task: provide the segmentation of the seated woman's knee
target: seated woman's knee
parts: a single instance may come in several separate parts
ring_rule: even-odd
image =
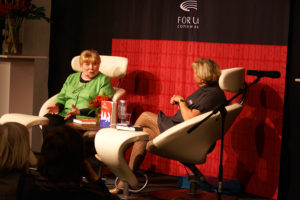
[[[146,126],[148,125],[148,121],[152,119],[153,117],[153,113],[149,112],[145,111],[147,112],[144,112],[140,115],[136,121],[135,125],[140,126]]]

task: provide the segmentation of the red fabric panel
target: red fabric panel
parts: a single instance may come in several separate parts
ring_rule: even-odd
[[[128,109],[132,114],[133,123],[142,111],[151,111],[156,113],[159,109],[164,111],[167,115],[173,115],[177,108],[169,104],[170,97],[174,94],[179,94],[186,97],[196,90],[197,86],[194,81],[191,63],[199,57],[208,57],[218,62],[221,68],[244,67],[253,70],[276,70],[281,72],[281,77],[277,79],[264,78],[250,89],[249,95],[242,112],[232,127],[225,135],[224,148],[224,178],[228,179],[239,180],[247,192],[271,198],[277,198],[277,190],[279,174],[281,137],[283,113],[283,105],[285,81],[287,46],[210,43],[157,40],[146,40],[112,39],[112,55],[128,57],[129,61],[127,76],[123,79],[120,86],[127,90]],[[145,161],[142,166],[143,169],[154,168],[156,172],[180,176],[186,175],[186,170],[179,162],[170,160],[153,155],[147,154]],[[215,149],[207,158],[207,162],[199,167],[206,176],[218,176],[220,143],[218,143]],[[249,84],[256,77],[246,76],[246,80]]]

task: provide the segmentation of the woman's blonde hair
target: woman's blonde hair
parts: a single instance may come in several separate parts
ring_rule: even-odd
[[[12,122],[8,122],[0,126],[0,172],[7,172],[13,170],[25,170],[27,167],[30,149],[29,142],[29,133],[27,128],[23,125],[18,123]]]
[[[218,82],[218,80],[221,74],[221,71],[219,65],[214,61],[208,58],[200,58],[191,64],[194,71],[194,74],[203,81],[204,81],[205,84],[210,84]]]
[[[94,63],[98,65],[100,65],[101,61],[99,53],[95,50],[91,50],[93,49],[89,50],[85,50],[81,52],[83,53],[81,53],[79,59],[80,65],[81,65],[86,62],[89,62]]]

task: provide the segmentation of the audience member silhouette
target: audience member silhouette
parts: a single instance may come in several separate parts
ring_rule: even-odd
[[[84,152],[82,135],[77,131],[67,126],[58,126],[48,130],[49,131],[43,143],[38,166],[38,175],[32,176],[27,176],[22,183],[21,199],[53,199],[57,198],[62,199],[118,199],[117,197],[110,194],[104,183],[97,175],[88,162],[84,160]],[[88,181],[82,181],[84,175]]]
[[[37,161],[33,153],[31,152],[29,142],[29,134],[28,129],[23,125],[18,123],[11,122],[0,125],[0,200],[15,200],[18,188],[18,184],[20,179],[27,171],[29,166],[37,166]]]

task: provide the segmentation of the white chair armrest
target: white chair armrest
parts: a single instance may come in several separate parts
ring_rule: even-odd
[[[44,117],[35,116],[26,114],[10,113],[3,115],[0,120],[0,124],[3,124],[7,122],[17,122],[21,124],[22,124],[28,128],[30,128],[37,125],[44,125],[48,124],[48,118]]]
[[[149,135],[145,132],[125,131],[121,131],[116,129],[110,128],[105,128],[98,131],[95,138],[95,145],[96,151],[99,156],[104,164],[121,180],[127,182],[130,186],[135,187],[138,185],[138,181],[132,171],[129,167],[124,157],[124,153],[127,148],[134,142],[143,140],[144,141],[149,140]]]
[[[121,88],[113,88],[115,89],[115,93],[112,99],[113,102],[117,102],[126,92],[125,89]]]
[[[39,112],[39,116],[42,117],[46,114],[48,113],[48,111],[47,107],[55,104],[55,101],[58,95],[59,94],[57,94],[53,96],[46,101],[42,106]]]

